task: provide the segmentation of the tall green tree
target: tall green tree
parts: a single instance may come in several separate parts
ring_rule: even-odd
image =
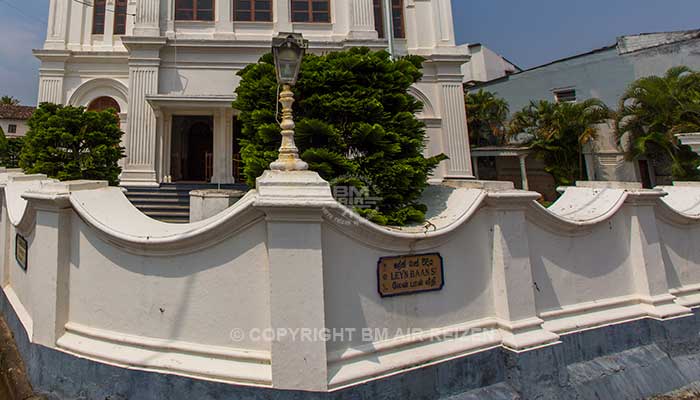
[[[7,138],[7,150],[0,155],[0,165],[4,166],[8,168],[18,168],[20,160],[21,153],[24,143],[24,137],[16,137],[12,138]]]
[[[426,141],[425,126],[414,115],[422,109],[422,104],[407,92],[410,86],[422,77],[422,58],[409,56],[392,62],[387,52],[373,52],[366,48],[355,48],[322,56],[308,55],[304,58],[299,80],[294,89],[295,96],[294,115],[297,122],[296,139],[303,160],[336,188],[345,187],[367,194],[373,204],[355,208],[359,213],[376,223],[398,225],[424,220],[426,207],[418,201],[432,170],[446,157],[442,155],[429,158],[422,156]],[[241,111],[242,132],[240,142],[243,170],[249,185],[254,186],[255,180],[277,157],[281,139],[276,115],[278,90],[272,57],[268,54],[239,73],[241,80],[233,107]]]
[[[5,135],[4,131],[1,126],[0,129],[0,166],[6,166],[6,165],[2,163],[2,159],[5,154],[7,153],[9,145],[7,137]]]
[[[470,140],[471,146],[495,145],[504,143],[506,137],[508,116],[510,111],[509,106],[506,100],[498,97],[494,93],[481,89],[477,92],[470,92],[465,95],[465,100]]]
[[[27,173],[43,173],[51,177],[61,180],[89,179],[98,180],[107,180],[113,185],[118,184],[118,176],[121,170],[117,162],[125,155],[120,144],[122,133],[119,127],[119,121],[114,109],[99,112],[85,111],[84,107],[65,106],[42,102],[28,122],[29,128],[21,154],[20,165]]]
[[[564,186],[573,185],[576,180],[585,178],[583,152],[584,146],[591,143],[596,139],[598,131],[597,126],[610,118],[610,112],[604,103],[596,99],[591,99],[576,103],[554,103],[546,101],[532,102],[522,110],[514,115],[510,125],[511,134],[526,133],[532,138],[529,143],[536,157],[544,161],[545,165],[545,171],[553,176],[557,185]]]
[[[2,128],[0,126],[0,166],[10,168],[15,168],[19,167],[19,160],[24,141],[24,137],[7,138]]]
[[[664,76],[653,76],[642,78],[632,83],[621,98],[616,119],[616,130],[620,141],[629,141],[627,158],[632,160],[646,157],[660,170],[669,170],[674,180],[700,180],[700,158],[687,146],[681,144],[675,135],[682,133],[700,132],[700,73],[682,66],[669,69]]]
[[[18,105],[21,103],[20,100],[15,98],[11,96],[4,96],[0,97],[0,105]]]

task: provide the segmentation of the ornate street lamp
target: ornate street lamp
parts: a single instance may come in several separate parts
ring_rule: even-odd
[[[294,141],[294,133],[295,124],[293,119],[292,106],[294,99],[291,87],[296,84],[300,70],[303,57],[308,46],[308,41],[304,40],[302,34],[292,33],[280,33],[278,37],[273,38],[272,46],[278,83],[282,86],[279,101],[282,105],[282,120],[280,124],[282,137],[282,142],[277,160],[270,165],[271,170],[286,171],[300,171],[308,169],[308,164],[299,158],[299,153]]]

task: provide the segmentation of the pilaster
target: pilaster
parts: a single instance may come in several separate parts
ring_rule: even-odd
[[[55,347],[57,339],[65,333],[65,325],[68,321],[70,260],[71,239],[70,235],[72,210],[69,198],[70,192],[95,189],[107,186],[107,182],[90,181],[65,182],[47,183],[39,190],[27,192],[21,196],[29,201],[31,206],[36,212],[36,222],[32,239],[29,244],[28,253],[28,273],[32,274],[32,291],[43,295],[33,297],[33,342],[50,347]]]
[[[291,19],[291,1],[287,0],[273,0],[273,8],[275,27],[275,32],[293,32],[294,28]]]
[[[297,334],[278,335],[271,348],[273,387],[277,389],[301,389],[309,391],[324,391],[328,389],[327,347],[323,335],[326,329],[325,319],[322,238],[322,211],[325,206],[335,204],[328,183],[322,180],[318,174],[308,171],[267,171],[257,180],[258,198],[255,205],[266,213],[267,226],[270,285],[271,329],[276,332],[299,332],[303,329],[311,336],[304,339]]]
[[[233,10],[233,1],[227,0],[215,0],[215,14],[216,33],[220,35],[222,34],[225,36],[234,37]]]
[[[134,36],[160,36],[160,0],[140,0],[137,4],[135,16]]]
[[[129,65],[129,121],[127,133],[127,159],[120,179],[123,186],[158,186],[156,174],[156,141],[158,122],[154,111],[146,100],[146,96],[158,93],[158,86],[160,59],[160,50],[165,44],[166,38],[130,37],[123,37],[123,43],[130,52]]]
[[[629,228],[630,238],[629,260],[634,287],[642,303],[647,309],[650,316],[660,319],[689,315],[692,310],[676,303],[673,295],[669,293],[669,286],[661,246],[654,208],[666,192],[651,190],[641,190],[628,193],[625,210],[630,224]]]
[[[41,61],[39,84],[38,103],[48,102],[58,104],[63,104],[65,100],[64,95],[64,84],[66,64],[71,55],[71,51],[49,50],[35,50],[34,55]]]
[[[364,40],[375,40],[378,38],[378,34],[375,29],[374,12],[373,0],[349,0],[349,9],[351,17],[350,22],[351,23],[349,37],[353,39]]]
[[[114,31],[115,27],[114,12],[107,11],[106,13],[103,39],[102,43],[102,47],[109,51],[109,50],[113,49],[114,41]],[[115,0],[111,1],[108,1],[106,7],[107,10],[114,10],[115,6]],[[92,10],[92,8],[89,9]]]
[[[543,345],[557,343],[560,337],[556,334],[543,329],[542,325],[544,321],[537,316],[532,272],[530,260],[530,252],[525,211],[531,201],[535,201],[540,195],[536,193],[523,191],[504,190],[489,193],[487,201],[493,219],[492,254],[492,278],[495,316],[498,320],[504,346],[516,352]]]
[[[214,129],[213,160],[213,172],[212,183],[229,184],[234,182],[232,162],[233,158],[233,124],[231,112],[227,109],[217,109],[215,114]]]
[[[452,47],[455,45],[454,22],[452,11],[451,0],[433,0],[434,12],[433,21],[437,35],[435,43],[436,47]]]
[[[44,47],[46,49],[62,50],[66,49],[68,30],[68,24],[70,16],[70,12],[71,0],[50,0],[49,5],[49,11],[47,31],[47,35]]]
[[[442,128],[444,151],[448,157],[446,174],[448,178],[473,178],[467,121],[465,106],[463,89],[461,81],[455,81],[450,80],[438,82],[439,96],[441,100]]]

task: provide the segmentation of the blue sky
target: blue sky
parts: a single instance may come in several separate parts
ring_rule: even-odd
[[[648,32],[700,28],[700,0],[588,0],[584,1],[564,0],[453,0],[455,27],[458,43],[481,43],[500,53],[524,69],[564,57],[612,44],[618,35]],[[19,98],[26,104],[35,104],[37,91],[38,63],[31,54],[31,49],[41,47],[45,36],[48,0],[0,0],[0,95],[11,95]]]

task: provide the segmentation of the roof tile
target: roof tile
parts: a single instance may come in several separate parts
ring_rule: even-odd
[[[26,120],[30,118],[35,111],[35,107],[28,106],[6,105],[0,105],[0,119],[7,119]]]

